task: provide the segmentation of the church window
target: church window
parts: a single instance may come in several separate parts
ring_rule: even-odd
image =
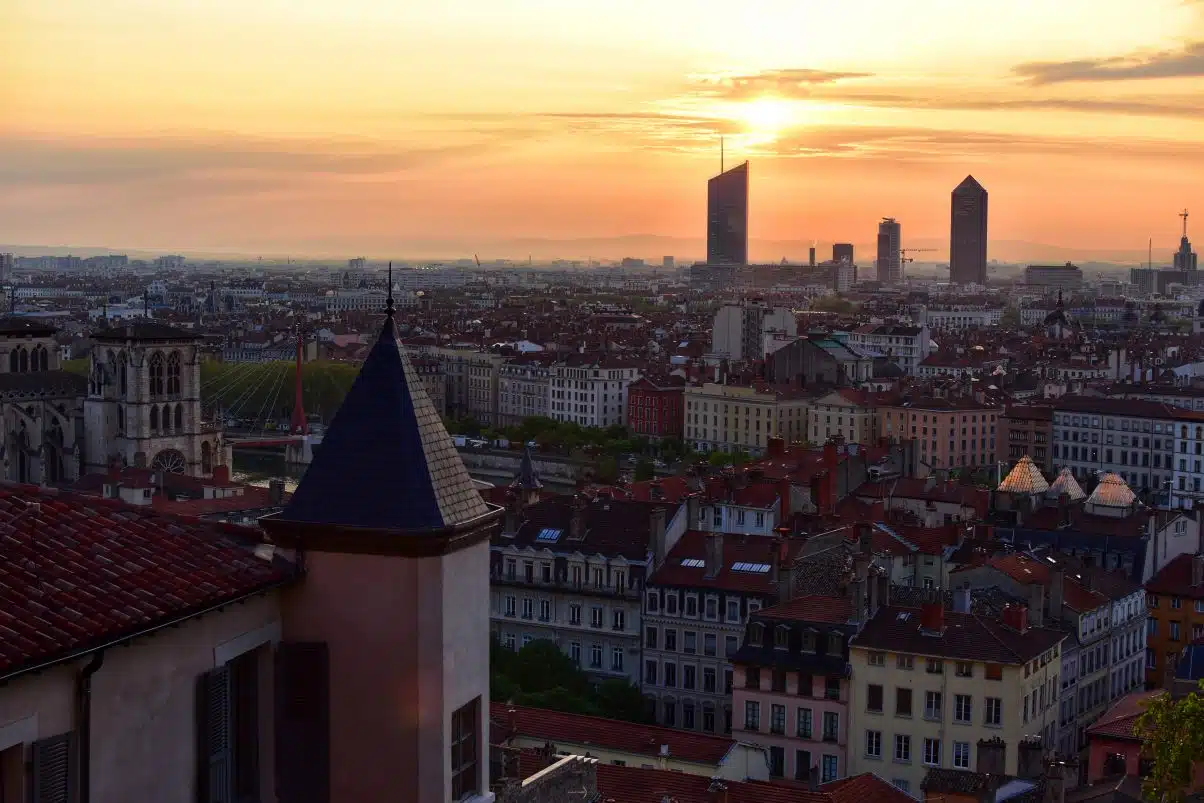
[[[29,353],[24,347],[18,349],[19,359],[19,372],[25,373],[29,371]]]
[[[159,428],[159,408],[156,406],[151,406],[150,411],[150,428],[152,432],[157,432]]]
[[[15,373],[19,371],[19,354],[20,348],[10,351],[9,360],[9,372]]]
[[[119,406],[118,409],[118,434],[124,434],[125,428],[125,412],[124,408]]]
[[[174,350],[169,356],[167,362],[167,393],[170,395],[179,395],[181,392],[181,382],[180,373],[181,369],[180,360],[180,353]]]
[[[172,420],[171,409],[170,405],[163,405],[161,421],[162,423],[162,427],[165,432],[171,430]]]
[[[150,357],[149,366],[150,393],[151,397],[164,395],[164,360],[161,352],[156,352]]]
[[[120,356],[119,378],[120,384],[120,396],[125,397],[127,393],[127,373],[128,361],[126,353],[122,352]]]
[[[35,352],[36,360],[36,370],[41,371],[47,371],[49,363],[48,354],[48,350],[43,346],[39,346]]]
[[[183,405],[178,403],[175,407],[174,416],[174,427],[176,431],[183,431]]]

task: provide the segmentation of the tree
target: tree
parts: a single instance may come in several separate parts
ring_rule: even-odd
[[[1022,321],[1020,312],[1018,308],[1008,305],[1001,314],[1000,325],[1004,327],[1015,328],[1020,327]]]
[[[601,716],[648,724],[656,724],[648,717],[647,702],[638,687],[621,679],[608,679],[598,685],[596,693],[596,702]]]
[[[638,482],[650,480],[654,479],[655,473],[655,467],[653,462],[646,458],[642,458],[636,464],[634,470],[634,480]]]
[[[1178,699],[1172,699],[1171,694],[1161,694],[1149,700],[1145,710],[1136,720],[1134,732],[1142,741],[1144,755],[1152,761],[1152,768],[1144,783],[1143,791],[1150,799],[1166,803],[1181,803],[1192,788],[1193,765],[1204,756],[1204,698],[1197,691]]]
[[[597,461],[595,465],[594,476],[596,482],[603,484],[610,484],[616,481],[619,477],[619,469],[618,464],[615,458],[610,456],[606,456]]]

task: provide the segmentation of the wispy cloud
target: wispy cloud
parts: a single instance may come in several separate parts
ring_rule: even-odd
[[[1204,41],[1196,41],[1188,44],[1181,50],[1093,59],[1039,62],[1030,62],[1016,66],[1013,71],[1032,85],[1046,85],[1055,83],[1117,81],[1204,76]]]
[[[870,78],[873,74],[858,72],[836,72],[805,68],[791,68],[770,70],[749,74],[699,76],[694,93],[711,97],[732,100],[739,100],[767,94],[791,97],[806,96],[816,87],[854,79]]]

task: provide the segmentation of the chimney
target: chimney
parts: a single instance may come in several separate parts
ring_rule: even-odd
[[[586,530],[586,512],[588,508],[588,503],[585,497],[580,494],[575,494],[572,500],[572,509],[570,521],[570,538],[576,540],[580,540],[584,538]]]
[[[860,578],[849,583],[849,591],[852,610],[852,620],[858,623],[865,621],[866,617],[866,581]]]
[[[1069,497],[1068,493],[1062,492],[1058,498],[1058,514],[1059,528],[1068,528],[1071,523],[1070,516]]]
[[[1197,553],[1192,555],[1191,580],[1192,587],[1197,587],[1204,583],[1204,554]]]
[[[664,561],[667,549],[666,544],[666,509],[658,505],[651,510],[649,516],[649,552],[652,557],[654,569],[661,566]]]
[[[649,485],[649,496],[651,501],[659,501],[663,499],[663,487],[660,480],[652,480]]]
[[[723,533],[708,533],[706,537],[705,572],[705,577],[710,578],[715,578],[723,566]]]
[[[1045,763],[1045,789],[1041,803],[1065,803],[1065,787],[1070,768],[1068,764],[1054,757]]]
[[[1052,624],[1061,621],[1063,611],[1065,572],[1061,567],[1051,569],[1049,575],[1048,615]]]
[[[891,606],[890,579],[884,572],[876,578],[877,586],[877,591],[875,595],[876,603],[879,608],[885,608]]]
[[[691,493],[686,496],[686,509],[687,515],[686,530],[697,529],[699,524],[700,501],[698,493]]]
[[[269,481],[269,503],[274,506],[282,505],[284,501],[285,485],[283,479],[274,478]]]
[[[926,602],[921,605],[920,620],[921,634],[938,636],[943,635],[945,629],[944,620],[944,609],[942,603],[938,602]]]
[[[978,741],[978,755],[976,769],[979,774],[1004,775],[1006,768],[1006,744],[1001,737],[994,737],[990,739],[982,739]]]
[[[782,478],[778,484],[779,508],[779,520],[778,525],[781,527],[788,527],[792,511],[791,500],[791,484],[789,478]]]
[[[1028,619],[1032,627],[1043,627],[1044,622],[1045,592],[1045,586],[1037,581],[1028,586]]]
[[[1028,611],[1026,606],[1022,605],[1009,604],[1004,607],[1002,614],[1002,623],[1007,627],[1020,633],[1027,633],[1028,625]]]
[[[790,555],[790,544],[788,540],[782,539],[779,543],[775,559],[778,602],[785,602],[792,599],[794,591],[794,563]]]
[[[969,613],[971,608],[971,600],[972,598],[970,584],[967,582],[964,586],[953,589],[953,611],[960,613]]]
[[[1028,780],[1039,780],[1044,774],[1044,751],[1039,737],[1020,740],[1018,747],[1018,754],[1017,777]]]
[[[859,522],[857,526],[858,540],[858,551],[861,556],[872,556],[873,527],[871,523],[867,522]]]

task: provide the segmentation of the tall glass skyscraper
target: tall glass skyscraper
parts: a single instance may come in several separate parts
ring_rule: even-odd
[[[882,283],[893,284],[901,282],[903,278],[903,273],[900,249],[901,245],[901,225],[893,218],[883,218],[879,225],[877,241],[877,280]]]
[[[711,264],[748,264],[748,161],[712,178],[708,181],[707,262]]]
[[[950,281],[957,284],[986,284],[987,260],[988,192],[971,176],[967,176],[951,193]]]

